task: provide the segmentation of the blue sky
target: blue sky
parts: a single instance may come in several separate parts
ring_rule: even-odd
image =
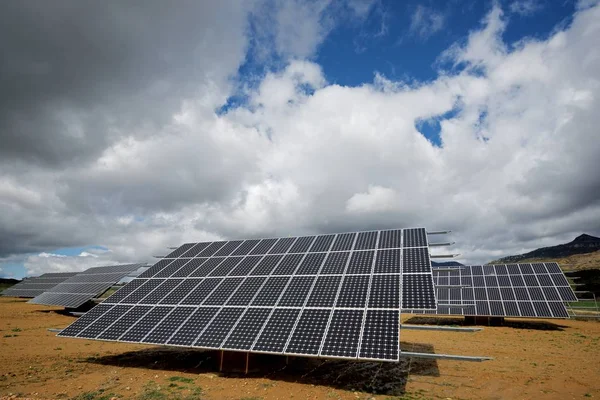
[[[595,233],[596,194],[586,192],[596,181],[574,182],[596,157],[594,146],[575,147],[586,140],[568,140],[562,130],[567,119],[578,125],[567,129],[570,135],[585,137],[593,125],[594,69],[575,59],[588,53],[585,33],[598,9],[581,12],[595,2],[566,0],[426,1],[346,0],[332,3],[266,0],[250,11],[235,0],[228,4],[198,2],[192,10],[163,19],[164,8],[138,9],[139,17],[167,24],[155,30],[144,24],[120,25],[119,10],[102,14],[86,11],[70,25],[49,27],[35,40],[9,42],[4,58],[31,62],[9,73],[32,82],[8,118],[0,110],[0,123],[17,124],[0,132],[22,132],[16,115],[35,116],[23,130],[36,136],[0,139],[8,145],[0,150],[0,204],[12,211],[0,217],[0,276],[14,277],[113,262],[150,262],[169,247],[191,240],[379,228],[392,220],[411,227],[427,222],[464,232],[463,250],[478,262],[572,239],[582,231]],[[553,162],[545,146],[573,146],[566,154],[571,162]],[[426,200],[448,194],[453,208],[433,210]],[[376,84],[382,80],[396,87],[385,98]],[[98,18],[111,29],[99,32],[86,21]],[[406,165],[422,167],[421,181],[414,180]],[[5,32],[1,37],[29,37],[29,28],[18,35]],[[55,8],[31,16],[64,12]],[[76,57],[61,57],[63,46]],[[508,227],[501,233],[490,233],[500,225]],[[342,144],[347,157],[335,155]],[[386,136],[388,126],[394,126],[394,136]],[[412,191],[423,197],[416,199],[405,194]],[[19,57],[8,54],[14,46]],[[475,68],[480,56],[483,70]]]

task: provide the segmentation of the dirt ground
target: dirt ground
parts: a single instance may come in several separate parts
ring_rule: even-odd
[[[60,314],[60,309],[28,304],[22,299],[0,298],[0,398],[108,400],[112,398],[130,398],[144,400],[177,399],[384,399],[425,399],[429,398],[456,399],[549,399],[600,398],[600,323],[595,321],[555,320],[507,320],[502,327],[486,327],[480,332],[453,332],[402,330],[402,350],[463,355],[490,356],[493,360],[479,363],[444,360],[405,359],[398,364],[335,361],[301,358],[290,359],[286,366],[285,357],[252,355],[249,360],[250,371],[246,376],[241,370],[245,365],[245,353],[228,353],[224,360],[224,373],[218,373],[218,353],[150,346],[61,338],[47,329],[66,327],[75,318]],[[417,317],[406,315],[402,320],[411,324],[436,323],[443,325],[463,324],[461,318]]]

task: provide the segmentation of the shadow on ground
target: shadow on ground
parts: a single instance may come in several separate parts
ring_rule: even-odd
[[[544,330],[557,331],[562,331],[569,326],[546,321],[536,321],[524,319],[505,319],[503,322],[496,326],[508,327],[518,329]],[[426,317],[416,316],[402,322],[403,324],[424,325],[453,326],[473,326],[470,324],[466,324],[464,318],[460,317],[452,318],[454,317]],[[484,324],[476,324],[478,325],[487,326]]]
[[[188,349],[161,347],[162,348],[151,348],[114,355],[88,358],[80,361],[112,366],[176,371],[195,374],[208,373],[217,373],[223,377],[263,378],[278,381],[285,381],[306,384],[329,386],[338,389],[396,396],[405,393],[405,388],[409,373],[419,375],[440,376],[436,360],[426,359],[402,359],[397,363],[390,363],[332,360],[302,357],[289,357],[286,364],[286,356],[259,354],[250,354],[248,361],[248,374],[244,374],[246,362],[246,353],[224,352],[223,371],[219,373],[220,352]],[[433,352],[433,346],[421,344],[409,344],[403,343],[403,347],[410,345],[410,351]]]

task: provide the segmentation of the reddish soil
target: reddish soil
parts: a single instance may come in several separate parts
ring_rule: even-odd
[[[595,321],[555,320],[507,320],[501,327],[484,327],[483,331],[471,333],[461,332],[402,330],[402,350],[463,355],[490,356],[494,360],[482,362],[465,362],[445,360],[404,359],[398,364],[333,361],[302,358],[290,359],[286,366],[285,357],[251,355],[249,360],[250,372],[244,375],[245,353],[226,354],[223,373],[219,373],[218,353],[150,346],[60,338],[47,329],[66,327],[75,318],[60,314],[60,309],[28,304],[22,299],[0,298],[0,399],[9,398],[107,400],[114,398],[129,398],[151,400],[172,399],[401,399],[449,398],[454,399],[499,399],[503,398],[538,399],[600,398],[600,323]],[[446,325],[462,324],[462,319],[426,317],[426,321]],[[425,318],[406,315],[403,320],[421,324]]]

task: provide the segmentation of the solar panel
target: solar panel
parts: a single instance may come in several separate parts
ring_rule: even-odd
[[[2,291],[1,295],[4,296],[12,297],[33,298],[39,295],[72,277],[78,273],[74,272],[72,273],[48,273],[41,275],[38,277],[26,278],[20,282]]]
[[[442,304],[435,310],[413,311],[417,313],[424,313],[446,315],[458,315],[520,317],[569,318],[565,303],[578,300],[557,263],[535,263],[533,264],[520,264],[473,266],[457,267],[456,271],[438,271],[434,268],[433,273],[438,299]]]
[[[91,299],[101,294],[123,278],[147,264],[126,264],[123,265],[95,267],[79,273],[65,280],[29,301],[30,303],[37,304],[63,306],[69,308],[76,308],[81,306]],[[139,286],[139,281],[133,280],[136,282],[130,287],[135,287]],[[159,281],[155,281],[157,285]],[[138,300],[142,300],[141,296]]]
[[[425,229],[417,229],[359,232],[313,236],[193,243],[184,244],[103,302],[102,306],[109,306],[100,317],[88,320],[89,329],[65,330],[60,336],[88,338],[94,332],[97,339],[192,347],[341,358],[397,361],[399,356],[399,320],[401,307],[436,307],[436,301]]]

